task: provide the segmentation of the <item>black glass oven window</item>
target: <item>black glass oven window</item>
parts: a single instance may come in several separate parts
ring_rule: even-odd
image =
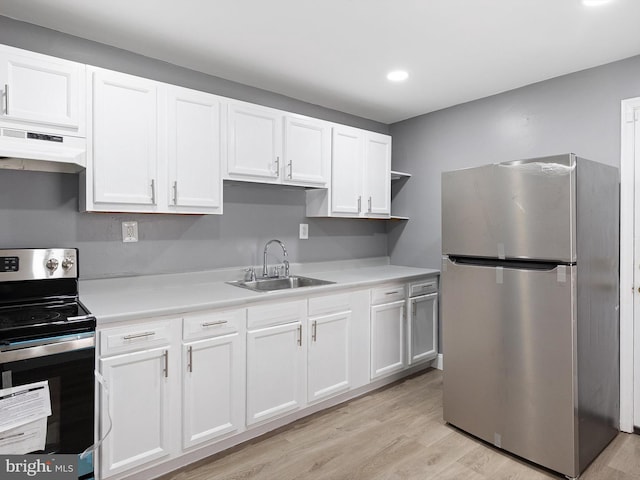
[[[11,362],[0,365],[0,370],[3,383],[2,388],[27,384],[40,381],[48,380],[51,398],[52,414],[47,421],[47,438],[44,453],[81,453],[94,442],[94,367],[95,349],[91,348],[30,359]],[[10,377],[11,386],[4,382]]]

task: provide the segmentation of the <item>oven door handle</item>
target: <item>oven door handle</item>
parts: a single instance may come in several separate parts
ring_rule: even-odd
[[[0,351],[0,363],[4,363],[41,357],[83,349],[95,347],[95,332],[62,337],[58,339],[35,340],[28,342],[23,342],[18,345],[13,345],[5,348],[4,351]]]

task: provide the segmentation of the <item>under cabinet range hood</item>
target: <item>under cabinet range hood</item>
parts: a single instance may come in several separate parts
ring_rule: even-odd
[[[6,169],[40,171],[62,173],[78,173],[86,168],[86,139],[77,137],[43,133],[12,128],[0,127],[0,169]]]

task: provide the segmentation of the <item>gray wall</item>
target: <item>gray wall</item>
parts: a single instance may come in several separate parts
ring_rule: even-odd
[[[224,216],[105,214],[78,213],[78,175],[4,170],[0,172],[0,248],[69,246],[80,248],[81,278],[191,271],[261,263],[261,249],[269,238],[280,238],[287,244],[291,262],[334,260],[387,255],[387,237],[384,222],[341,219],[306,219],[304,189],[250,184],[224,186]],[[388,126],[272,93],[196,72],[114,48],[0,16],[0,43],[159,80],[251,102],[384,133],[388,133]],[[121,240],[121,221],[138,220],[140,242],[123,244]],[[309,240],[297,240],[299,223],[309,223]]]
[[[603,66],[560,77],[490,97],[428,114],[391,125],[393,140],[393,168],[414,174],[399,188],[394,188],[394,210],[410,216],[410,221],[390,228],[388,241],[391,261],[396,264],[440,268],[441,248],[441,172],[449,170],[518,159],[572,152],[583,157],[620,167],[620,107],[622,99],[640,96],[640,55]]]

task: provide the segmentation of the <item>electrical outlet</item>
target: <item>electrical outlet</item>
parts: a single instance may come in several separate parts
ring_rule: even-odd
[[[308,239],[308,224],[300,224],[299,227],[299,238],[302,239]]]
[[[136,221],[132,221],[130,222],[122,222],[122,241],[126,243],[127,242],[138,242],[138,225]]]

